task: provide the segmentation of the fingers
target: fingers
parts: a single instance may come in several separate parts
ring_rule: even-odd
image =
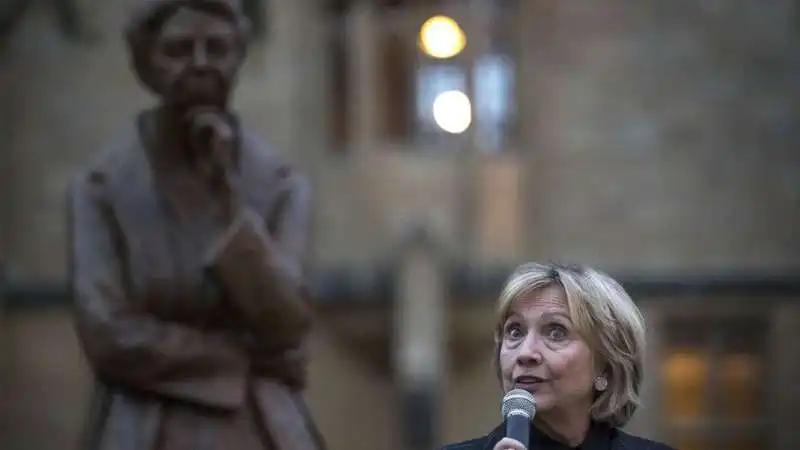
[[[187,115],[189,130],[189,144],[194,157],[194,163],[201,178],[211,183],[226,198],[232,189],[227,184],[229,180],[228,173],[233,164],[233,160],[235,141],[235,130],[230,118],[225,112],[214,109],[195,109]]]
[[[525,446],[520,442],[510,438],[506,437],[502,439],[495,445],[493,450],[526,450]]]
[[[260,356],[254,355],[251,362],[251,368],[255,375],[272,378],[280,380],[288,386],[294,389],[302,389],[305,385],[308,373],[308,366],[306,358],[299,349],[292,349],[273,356],[267,355]]]
[[[230,118],[225,112],[212,109],[195,109],[186,116],[189,129],[189,138],[195,152],[202,157],[212,157],[220,163],[227,163],[235,140],[235,130]]]
[[[217,145],[228,143],[234,139],[234,133],[233,128],[229,122],[227,117],[220,113],[212,112],[204,112],[195,117],[192,123],[194,132],[199,134],[204,131],[208,132]]]

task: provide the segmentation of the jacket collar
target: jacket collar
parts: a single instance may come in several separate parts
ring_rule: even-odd
[[[580,446],[580,450],[617,450],[617,434],[616,430],[603,424],[593,423],[584,441]],[[505,430],[505,423],[503,422],[489,433],[486,437],[485,444],[481,450],[492,450],[496,443],[503,438]],[[536,442],[540,444],[548,442],[554,441],[534,426],[532,424],[530,436],[532,442]]]

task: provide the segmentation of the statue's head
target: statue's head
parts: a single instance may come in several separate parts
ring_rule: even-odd
[[[183,110],[198,106],[212,106],[225,107],[239,70],[245,58],[248,26],[238,0],[139,0],[126,31],[126,36],[133,68],[140,80],[145,86],[163,99],[164,103]]]

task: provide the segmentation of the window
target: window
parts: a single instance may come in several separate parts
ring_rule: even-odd
[[[459,115],[468,114],[468,120],[477,150],[487,153],[496,153],[507,149],[513,142],[516,117],[516,73],[514,65],[513,36],[511,23],[513,8],[509,7],[510,2],[492,2],[492,17],[488,22],[488,29],[481,30],[465,29],[468,47],[472,30],[489,40],[481,47],[482,51],[475,54],[467,50],[465,55],[460,54],[448,59],[435,59],[419,51],[415,85],[415,141],[425,143],[445,143],[451,135],[466,131],[464,126],[458,126]],[[457,97],[451,96],[453,106],[439,114],[449,114],[456,123],[446,124],[448,117],[437,117],[437,106],[455,92],[462,93],[466,100],[459,103]]]
[[[717,448],[748,450],[769,450],[763,446],[767,436],[768,417],[764,399],[768,398],[763,373],[768,362],[764,355],[767,325],[765,318],[751,317],[714,320],[686,319],[669,321],[667,329],[667,348],[663,368],[664,390],[664,411],[671,443],[682,450]]]
[[[476,136],[478,140],[478,147],[492,153],[500,151],[508,145],[515,115],[514,106],[514,88],[515,76],[512,59],[507,53],[490,53],[479,58],[476,62],[474,70],[475,92]]]
[[[516,117],[514,100],[516,76],[511,26],[515,11],[510,0],[487,2],[492,18],[487,21],[471,21],[472,15],[486,13],[486,8],[476,12],[464,6],[436,1],[394,1],[374,2],[367,8],[371,23],[369,29],[347,30],[347,22],[356,7],[343,2],[330,11],[329,19],[333,25],[329,45],[329,129],[332,148],[343,149],[352,143],[354,127],[375,126],[375,130],[357,130],[359,136],[366,135],[385,143],[437,150],[449,147],[454,135],[470,130],[477,149],[492,153],[508,148],[515,128]],[[421,30],[426,21],[435,16],[449,18],[459,32],[466,36],[467,48],[444,57],[433,57],[423,51]],[[374,112],[368,125],[352,123],[354,99]],[[470,34],[486,36],[488,41],[477,54],[469,48]],[[374,61],[372,66],[349,65],[352,58],[360,58],[355,52],[371,52],[360,61]],[[370,45],[357,45],[347,36],[356,32],[359,40]],[[364,83],[352,83],[353,79],[370,80]],[[352,73],[353,70],[366,71],[371,73]],[[469,29],[477,26],[489,29]]]
[[[442,95],[449,92],[467,92],[467,79],[463,69],[458,64],[448,63],[439,63],[417,68],[415,88],[416,137],[417,143],[440,143],[447,135],[446,126],[441,122],[448,119],[434,114],[434,105],[443,99]],[[445,111],[440,114],[458,114],[458,111]],[[456,108],[464,105],[454,105],[450,107]],[[460,128],[460,124],[454,124],[455,127]]]

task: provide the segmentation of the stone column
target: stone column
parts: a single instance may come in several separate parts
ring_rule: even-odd
[[[457,158],[460,165],[459,188],[459,219],[460,257],[469,260],[474,260],[479,250],[477,221],[481,212],[478,192],[482,165],[478,145],[478,129],[480,117],[477,110],[475,68],[480,57],[488,53],[491,44],[490,23],[492,17],[490,7],[481,1],[470,0],[462,5],[454,5],[453,10],[455,18],[466,34],[467,44],[460,56],[467,62],[465,69],[466,91],[472,105],[472,121],[468,129],[460,136],[452,138],[458,139],[461,153]]]
[[[378,77],[378,22],[374,3],[369,1],[360,1],[353,4],[347,19],[347,49],[350,54],[348,58],[349,63],[348,110],[351,115],[348,125],[352,127],[349,133],[351,137],[353,148],[357,152],[373,150],[377,144],[379,127],[378,106],[376,100]]]
[[[547,94],[551,86],[546,67],[553,44],[552,33],[553,6],[541,0],[526,0],[516,2],[515,34],[515,79],[517,118],[516,146],[520,153],[521,170],[519,180],[521,219],[523,232],[521,236],[522,254],[535,255],[548,244],[540,238],[543,224],[541,195],[536,195],[547,188],[546,174],[547,169],[541,162],[551,143],[547,135],[541,132],[547,125],[547,116],[540,113],[544,108],[540,105],[549,101]]]
[[[401,390],[402,424],[402,434],[405,438],[404,448],[411,450],[429,450],[440,445],[439,420],[439,398],[446,369],[445,340],[446,332],[445,313],[446,289],[444,271],[435,248],[425,230],[415,230],[405,244],[398,268],[394,316],[394,341],[396,386]]]

